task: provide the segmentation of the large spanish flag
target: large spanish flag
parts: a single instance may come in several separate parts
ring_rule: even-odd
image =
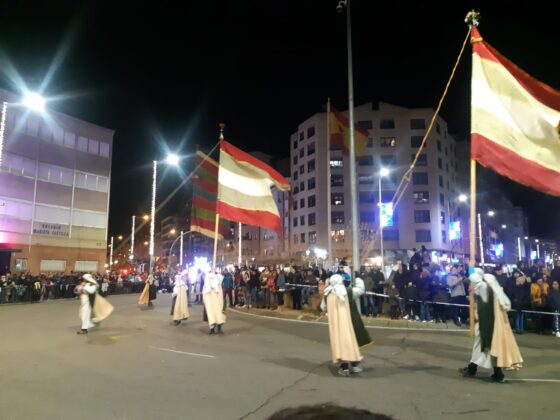
[[[350,132],[349,125],[349,119],[331,106],[329,116],[330,144],[331,148],[342,149],[345,156],[348,156],[349,152],[349,136]],[[367,143],[369,134],[368,130],[361,127],[355,124],[354,136],[355,146],[355,153],[356,157],[363,156],[366,152]]]
[[[218,163],[202,152],[197,151],[196,160],[196,167],[193,178],[193,192],[191,218],[191,230],[212,238],[214,238],[216,208],[216,201],[218,186]],[[221,218],[218,232],[220,239],[228,233],[228,228],[229,222]]]
[[[473,50],[472,77],[471,158],[509,178],[525,185],[553,195],[560,195],[560,92],[538,81],[508,60],[483,40],[477,28],[472,28],[471,39]]]
[[[272,194],[271,187],[275,187],[283,191],[289,191],[290,187],[288,180],[275,170],[261,161],[237,148],[222,139],[220,145],[220,155],[218,181],[217,211],[220,216],[229,220],[272,229],[281,233],[281,222],[280,215]]]

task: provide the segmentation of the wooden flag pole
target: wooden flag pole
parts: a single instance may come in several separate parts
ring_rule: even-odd
[[[329,269],[333,269],[334,261],[332,250],[332,238],[331,234],[332,228],[331,211],[332,207],[331,196],[331,170],[330,161],[331,153],[330,149],[331,145],[330,132],[330,115],[331,111],[330,96],[327,101],[327,121],[326,125],[327,129],[327,146],[326,144],[327,157],[326,161],[327,165],[327,208],[327,258]]]
[[[212,267],[215,272],[216,269],[217,250],[218,236],[219,218],[219,214],[217,213],[216,212],[215,227],[214,237],[213,258],[213,262]]]
[[[470,256],[470,266],[474,268],[476,263],[475,255],[476,257],[476,161],[473,159],[470,160],[470,250],[469,248]],[[470,331],[471,338],[474,336],[474,326],[475,322],[474,315],[474,289],[469,286],[469,309]]]

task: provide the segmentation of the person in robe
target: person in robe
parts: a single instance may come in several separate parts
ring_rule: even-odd
[[[470,362],[467,367],[459,369],[460,373],[466,377],[475,377],[478,367],[493,369],[491,380],[500,383],[504,383],[504,374],[501,368],[514,369],[521,367],[523,360],[511,329],[507,313],[511,308],[510,301],[494,276],[490,274],[485,274],[481,268],[475,268],[473,273],[469,277],[475,296],[475,319],[474,340]]]
[[[156,280],[152,273],[147,278],[142,294],[140,296],[138,303],[139,305],[143,305],[147,304],[149,306],[153,306],[152,301],[156,299],[157,295],[157,289]]]
[[[203,289],[202,288],[205,313],[208,323],[210,329],[209,334],[222,333],[222,328],[225,321],[225,316],[223,310],[223,296],[221,276],[220,275],[210,272],[206,274]]]
[[[89,329],[93,328],[96,324],[107,318],[111,314],[114,309],[112,305],[98,293],[99,289],[99,284],[93,277],[91,274],[85,274],[82,278],[81,282],[76,288],[76,293],[79,294],[80,302],[79,316],[82,322],[80,331],[76,333],[80,335],[87,334]]]
[[[171,314],[175,325],[180,325],[182,320],[187,320],[189,317],[188,299],[187,290],[186,279],[184,274],[177,274],[175,277],[175,281],[172,294],[172,303]]]
[[[364,326],[358,313],[352,294],[352,287],[346,287],[342,276],[338,274],[334,274],[330,278],[327,283],[321,305],[321,309],[328,314],[328,321],[329,333],[333,363],[340,363],[338,373],[343,376],[347,376],[351,373],[360,373],[364,369],[359,365],[363,358],[358,347],[371,343],[371,339]],[[356,314],[360,321],[357,326],[359,331],[355,331],[351,307],[353,307]]]

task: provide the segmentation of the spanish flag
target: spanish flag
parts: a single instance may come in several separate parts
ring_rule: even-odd
[[[549,194],[560,196],[560,93],[535,79],[507,59],[486,42],[482,38],[477,28],[472,28],[471,41],[473,47],[471,117],[471,158],[507,177],[517,182]]]
[[[331,149],[342,149],[345,156],[348,156],[349,152],[349,119],[331,106],[329,116],[330,144]],[[355,125],[354,135],[355,143],[355,152],[356,158],[365,155],[367,144],[369,134],[367,130]]]
[[[290,191],[290,185],[287,179],[268,165],[222,139],[220,145],[220,156],[218,178],[217,204],[216,209],[219,216],[229,220],[271,229],[281,233],[281,217],[270,188],[275,187],[282,191]]]

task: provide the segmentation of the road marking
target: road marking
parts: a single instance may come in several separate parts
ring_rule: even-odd
[[[214,358],[216,357],[212,355],[193,353],[187,352],[171,349],[148,346],[149,348],[164,351],[182,354],[186,355],[202,357],[210,358]]]
[[[412,331],[421,332],[453,332],[468,333],[468,330],[456,329],[425,329],[405,327],[396,327],[374,326],[365,325],[366,328],[373,329],[398,330]],[[317,325],[317,324],[328,325],[327,323],[317,322],[317,320],[311,321],[294,319],[280,318],[272,316],[261,315],[252,313],[248,313],[231,308],[228,311],[254,317],[283,321],[291,322],[312,324]]]
[[[506,382],[513,381],[534,382],[545,382],[560,383],[560,380],[558,379],[532,379],[514,378],[506,378]]]

